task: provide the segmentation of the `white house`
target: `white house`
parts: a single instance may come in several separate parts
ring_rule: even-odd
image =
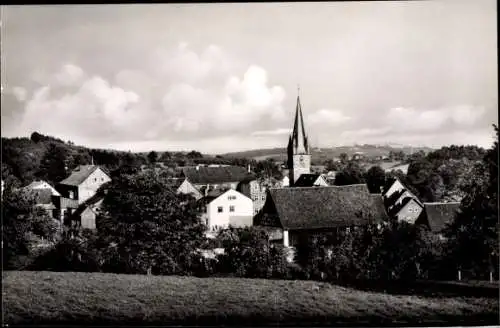
[[[235,190],[229,189],[217,197],[207,204],[206,209],[207,227],[208,225],[209,230],[216,230],[220,228],[227,227],[230,225],[234,227],[238,227],[251,226],[253,221],[253,203],[250,198]]]
[[[98,189],[104,184],[112,180],[110,177],[103,169],[96,165],[80,165],[72,172],[70,176],[60,182],[58,187],[63,197],[78,201],[78,204],[81,204],[91,197],[95,195]]]

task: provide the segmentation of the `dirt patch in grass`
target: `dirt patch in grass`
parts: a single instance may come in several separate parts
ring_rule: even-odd
[[[265,280],[261,279],[170,277],[89,273],[22,272],[3,272],[4,300],[4,322],[11,324],[100,324],[180,325],[242,325],[329,325],[335,324],[350,325],[390,325],[413,324],[432,325],[445,323],[449,325],[464,325],[499,324],[498,299],[473,297],[429,297],[387,294],[370,292],[310,281]]]

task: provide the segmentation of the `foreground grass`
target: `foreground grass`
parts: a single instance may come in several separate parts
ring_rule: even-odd
[[[260,324],[273,325],[294,324],[313,325],[349,324],[400,325],[404,323],[427,325],[435,323],[444,323],[448,325],[483,324],[498,324],[499,304],[496,298],[425,297],[401,295],[390,295],[363,291],[310,281],[298,281],[222,278],[167,277],[94,273],[74,273],[5,271],[3,275],[4,322],[10,324],[116,324],[164,325],[175,324],[203,325]]]

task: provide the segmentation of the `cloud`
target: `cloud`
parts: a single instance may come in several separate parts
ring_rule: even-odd
[[[12,88],[12,92],[18,101],[23,102],[26,100],[27,96],[27,91],[25,88],[16,86]]]
[[[311,125],[319,125],[338,126],[352,119],[348,116],[344,115],[342,111],[338,110],[325,109],[321,109],[310,115],[307,119]]]
[[[84,78],[84,73],[81,67],[71,64],[65,64],[58,73],[54,74],[54,81],[56,85],[65,85],[69,86],[77,84]]]
[[[249,65],[242,74],[226,72],[228,65],[216,65],[224,58],[229,58],[219,47],[209,46],[199,55],[187,48],[187,44],[181,44],[172,53],[170,58],[163,58],[159,64],[165,76],[159,76],[148,70],[125,69],[117,73],[112,81],[86,73],[82,68],[72,64],[64,64],[60,70],[44,78],[44,85],[33,92],[33,96],[27,100],[22,121],[16,130],[21,134],[28,135],[34,130],[83,143],[101,140],[105,143],[115,143],[119,141],[139,143],[154,140],[203,140],[207,138],[220,138],[230,135],[242,135],[248,137],[259,122],[280,122],[286,118],[283,104],[286,94],[281,86],[269,85],[267,71],[258,65]],[[163,84],[173,77],[168,74],[175,74],[176,80]],[[217,75],[224,78],[212,80]]]
[[[287,135],[291,133],[291,129],[289,128],[281,128],[273,130],[256,131],[252,132],[251,135],[257,137],[262,136],[266,136]]]
[[[362,127],[343,131],[339,137],[346,143],[358,142],[369,143],[396,143],[437,145],[463,142],[467,143],[467,136],[484,146],[487,147],[490,139],[485,137],[484,116],[486,112],[485,108],[468,105],[457,105],[431,109],[422,109],[399,107],[389,109],[375,121],[378,125],[369,127]]]

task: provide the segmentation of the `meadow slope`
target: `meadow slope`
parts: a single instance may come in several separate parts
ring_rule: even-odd
[[[414,324],[421,325],[463,325],[498,324],[498,298],[453,297],[430,297],[395,295],[368,292],[310,281],[299,281],[223,278],[202,278],[171,276],[149,276],[94,273],[73,273],[4,271],[3,276],[3,306],[4,322],[10,324],[118,324],[165,325],[175,324],[204,325],[260,324],[269,325],[392,325]]]

